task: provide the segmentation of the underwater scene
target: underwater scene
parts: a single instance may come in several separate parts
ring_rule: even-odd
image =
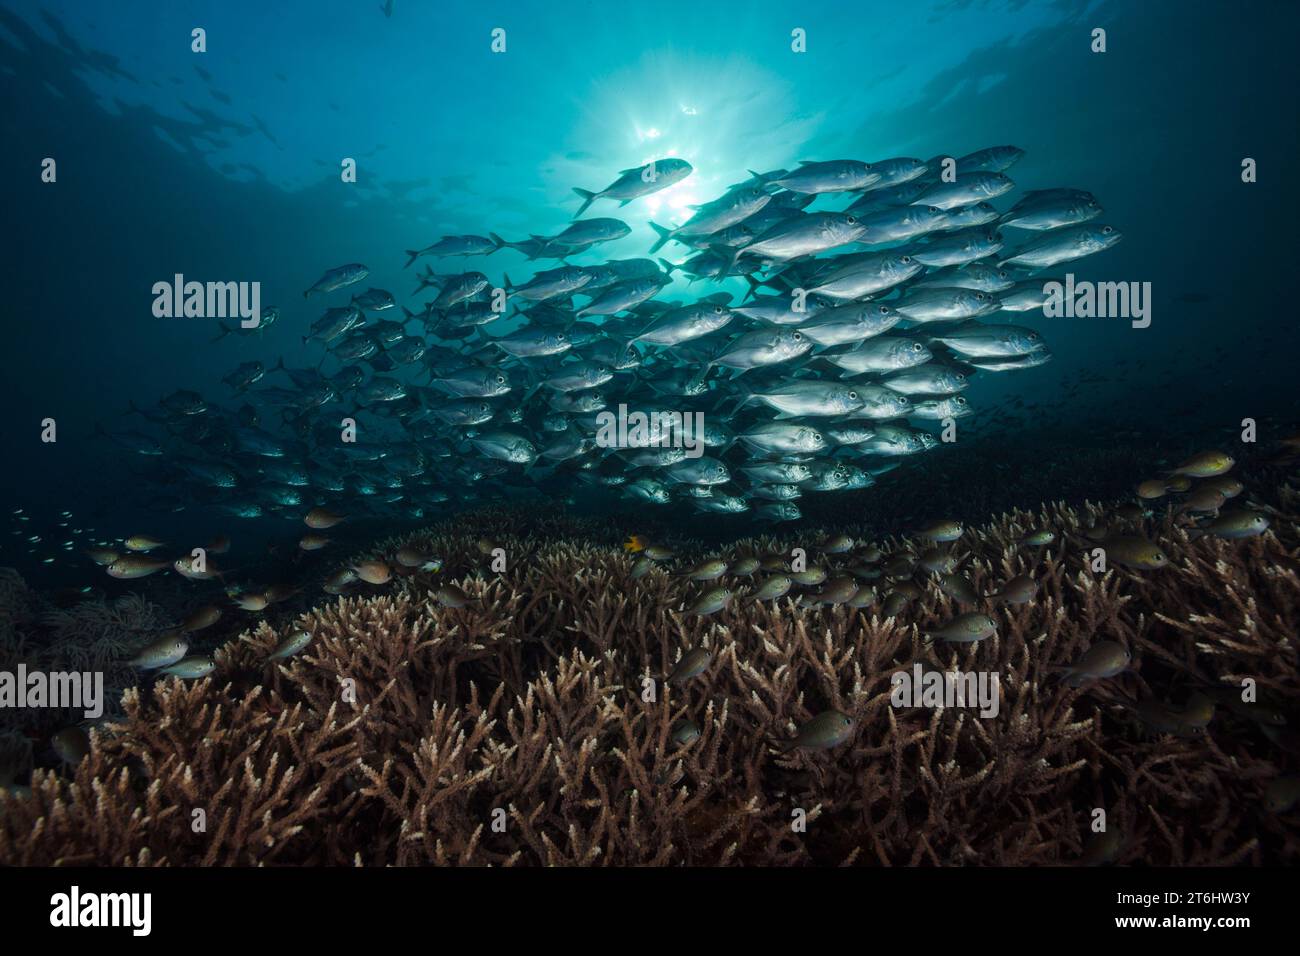
[[[1300,859],[1300,450],[1294,248],[1298,5],[1279,1],[963,0],[618,4],[385,0],[202,2],[0,0],[6,241],[0,541],[0,866],[1274,867]]]

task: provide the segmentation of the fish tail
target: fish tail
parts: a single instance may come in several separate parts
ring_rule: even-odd
[[[658,260],[665,270],[665,274],[670,277],[674,271],[680,268],[680,266],[675,265],[667,260],[662,258]]]
[[[669,241],[673,238],[673,230],[662,226],[650,220],[649,224],[659,237],[649,250],[649,254],[653,255]]]
[[[540,389],[543,383],[539,376],[536,375],[531,368],[526,368],[526,380],[528,384],[528,388],[520,400],[519,407],[525,406]]]
[[[580,218],[597,197],[596,193],[576,187],[572,190],[585,200],[573,218],[576,219]]]
[[[210,340],[210,344],[220,341],[232,332],[234,328],[223,322],[218,324],[222,331],[220,333]]]
[[[403,268],[408,268],[416,261],[419,256],[419,250],[405,250],[405,251],[409,258]]]
[[[744,386],[740,386],[739,389],[741,396],[739,400],[728,415],[732,417],[755,398],[755,392]],[[721,405],[725,403],[725,398],[718,404]]]
[[[489,232],[489,238],[493,244],[493,249],[487,255],[491,255],[500,249],[512,246],[512,244],[493,232]]]

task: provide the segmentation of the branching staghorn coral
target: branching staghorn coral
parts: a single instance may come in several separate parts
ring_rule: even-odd
[[[153,865],[182,862],[206,865],[236,865],[275,862],[282,854],[309,860],[316,840],[326,835],[329,816],[321,813],[326,797],[342,778],[357,744],[348,738],[352,725],[335,707],[309,722],[301,704],[281,709],[277,718],[266,712],[260,686],[238,701],[206,681],[189,685],[172,680],[155,689],[151,703],[132,690],[125,701],[126,722],[93,732],[91,754],[81,761],[70,782],[43,770],[33,775],[32,796],[9,806],[12,813],[32,814],[29,834],[8,826],[0,836],[0,854],[15,864],[72,864]],[[64,852],[50,858],[45,851],[61,844]],[[196,829],[195,811],[203,813],[203,829]]]
[[[686,539],[670,542],[682,558],[634,580],[614,530],[558,522],[519,538],[495,511],[378,546],[380,555],[406,543],[444,560],[443,574],[414,573],[318,606],[278,630],[264,623],[218,650],[214,675],[187,685],[171,678],[128,696],[125,719],[103,732],[70,778],[37,770],[31,798],[8,798],[0,824],[0,862],[403,865],[1052,865],[1099,859],[1123,864],[1186,865],[1295,862],[1300,853],[1295,810],[1271,812],[1262,801],[1265,786],[1300,763],[1292,738],[1300,680],[1295,636],[1300,604],[1292,520],[1250,541],[1191,540],[1174,514],[1140,521],[1133,529],[1159,538],[1171,565],[1158,571],[1094,570],[1090,530],[1113,519],[1104,506],[1052,503],[971,529],[950,549],[977,595],[990,594],[1015,575],[1033,575],[1038,595],[1023,605],[980,602],[998,621],[997,634],[972,645],[932,642],[925,636],[969,608],[942,592],[926,571],[880,579],[872,606],[803,605],[798,589],[775,603],[752,600],[757,581],[732,580],[737,597],[714,615],[686,613],[701,588],[678,573],[704,553]],[[1127,701],[1236,686],[1248,676],[1287,713],[1291,725],[1270,737],[1250,719],[1220,707],[1205,734],[1180,738],[1144,728]],[[998,675],[999,713],[987,720],[974,709],[894,707],[891,677],[916,665]],[[1120,641],[1135,655],[1129,672],[1076,688],[1056,678],[1098,640]],[[829,751],[781,750],[806,720],[833,707],[857,721],[851,740]],[[726,547],[727,558],[806,548],[812,562],[838,567],[807,535],[768,535]],[[663,679],[688,651],[706,647],[712,657],[700,676],[671,685]],[[290,628],[312,633],[309,646],[288,660],[267,659]],[[895,617],[882,617],[882,597],[908,580],[920,590]],[[1114,847],[1098,855],[1089,822],[1100,807],[1117,834]],[[879,541],[888,558],[922,553],[929,545],[910,537]],[[436,590],[450,579],[470,597],[465,607],[443,607]],[[1056,543],[1037,549],[1022,544],[1027,531],[1042,525],[1058,530]],[[479,538],[506,553],[506,570],[493,572]],[[207,829],[193,832],[195,808],[206,809]]]

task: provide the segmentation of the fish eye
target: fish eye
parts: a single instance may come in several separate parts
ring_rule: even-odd
[[[912,262],[912,258],[907,255],[903,255],[900,260],[902,264],[909,264]]]
[[[858,396],[855,391],[851,391],[847,394],[850,400],[856,400]]]
[[[959,396],[955,400],[955,404],[959,406],[963,406],[967,404],[967,400],[963,397]]]
[[[1113,227],[1108,226],[1104,226],[1102,229],[1103,234],[1108,234],[1113,231]]]
[[[718,315],[723,314],[724,310],[722,306],[714,306],[714,313]]]
[[[926,208],[928,212],[933,215],[939,215],[943,214],[943,210],[939,209],[939,207],[931,206]]]
[[[802,341],[802,334],[798,331],[794,332],[792,337],[794,341]]]
[[[498,384],[505,384],[506,380],[505,376],[501,375],[497,375],[497,380]]]
[[[846,224],[853,225],[857,224],[857,220],[855,216],[850,215],[846,217]]]
[[[918,353],[922,351],[924,347],[922,343],[918,342],[914,342],[912,346],[912,350]]]

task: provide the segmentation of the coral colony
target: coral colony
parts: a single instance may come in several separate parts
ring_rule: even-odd
[[[1270,533],[1237,537],[1189,530],[1175,506],[1153,515],[1128,503],[1016,511],[974,528],[943,521],[907,537],[753,538],[706,550],[687,540],[620,542],[608,524],[555,514],[489,508],[377,546],[357,560],[402,569],[383,585],[243,630],[214,649],[212,673],[192,681],[173,676],[126,690],[116,720],[60,747],[70,758],[62,770],[38,769],[0,802],[0,861],[6,864],[716,865],[723,864],[1270,864],[1297,858],[1295,698],[1300,591],[1294,536],[1298,492],[1285,484],[1265,507],[1275,515]],[[128,632],[166,615],[137,598],[54,609],[10,573],[3,578],[3,660],[94,668],[120,659]],[[993,676],[996,718],[988,719],[987,681],[955,698],[963,674]],[[11,765],[31,758],[28,737],[4,739]],[[715,608],[700,597],[721,586],[731,595]],[[65,638],[74,630],[94,636],[79,652]],[[1160,542],[1155,552],[1122,544],[1131,538]],[[1098,571],[1096,542],[1114,561]]]

